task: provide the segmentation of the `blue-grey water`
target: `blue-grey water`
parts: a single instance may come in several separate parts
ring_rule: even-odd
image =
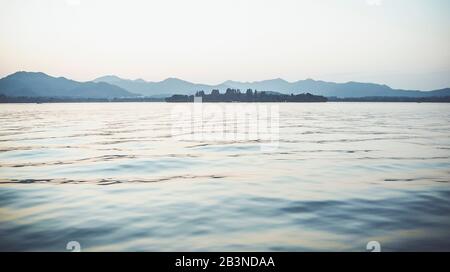
[[[68,103],[64,104],[0,104],[0,250],[29,251],[65,251],[68,241],[79,241],[82,251],[263,251],[365,251],[368,241],[379,241],[382,251],[450,250],[450,104],[406,103],[279,103],[279,144],[275,150],[264,151],[259,140],[238,141],[178,140],[173,138],[171,111],[180,104],[152,103]]]

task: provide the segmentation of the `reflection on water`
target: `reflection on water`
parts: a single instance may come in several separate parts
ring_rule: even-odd
[[[2,104],[0,111],[0,250],[47,250],[64,251],[68,241],[79,241],[83,250],[142,251],[239,250],[364,251],[368,241],[379,241],[383,250],[450,250],[450,104],[371,103],[279,104],[279,146],[270,153],[260,149],[258,141],[182,141],[171,138],[171,109],[177,105],[161,103],[75,103],[69,104]]]

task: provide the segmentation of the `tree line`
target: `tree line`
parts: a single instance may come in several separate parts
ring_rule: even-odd
[[[166,102],[193,102],[195,97],[202,97],[202,102],[326,102],[327,98],[323,96],[313,95],[309,93],[297,94],[298,95],[290,94],[290,95],[273,92],[258,92],[257,90],[247,89],[244,93],[239,89],[228,88],[222,95],[218,89],[213,89],[210,94],[206,94],[202,89],[202,91],[198,91],[193,95],[173,95],[172,97],[166,98]]]

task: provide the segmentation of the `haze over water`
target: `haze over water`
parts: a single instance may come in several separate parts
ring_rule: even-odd
[[[0,112],[0,250],[65,251],[68,241],[79,241],[83,250],[140,251],[190,251],[205,250],[244,251],[248,250],[303,251],[365,251],[368,241],[378,241],[383,251],[450,250],[450,105],[420,103],[279,103],[279,145],[275,150],[263,151],[260,141],[215,141],[177,140],[172,137],[171,112],[178,104],[157,103],[62,103],[58,104],[2,104]]]

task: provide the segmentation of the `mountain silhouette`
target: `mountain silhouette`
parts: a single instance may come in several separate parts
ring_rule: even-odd
[[[16,96],[39,97],[57,97],[80,98],[99,98],[132,97],[137,95],[129,92],[115,85],[104,82],[80,82],[61,77],[53,77],[41,72],[28,72],[20,71],[0,79],[0,94],[7,96],[18,97]]]
[[[135,80],[123,79],[116,76],[104,76],[94,80],[94,82],[104,82],[116,85],[130,92],[136,93],[147,96],[170,96],[174,94],[190,95],[202,90],[206,92],[216,88],[222,92],[229,88],[244,90],[250,89],[268,92],[275,92],[289,94],[295,94],[308,93],[330,97],[340,97],[344,98],[385,96],[386,97],[427,97],[450,96],[450,88],[438,90],[429,91],[409,90],[393,89],[386,85],[370,83],[352,82],[342,83],[338,83],[309,79],[289,82],[280,78],[268,80],[249,82],[242,82],[229,80],[217,85],[198,84],[175,78],[170,78],[157,82],[146,81],[141,79]]]
[[[162,81],[156,82],[147,81],[140,79],[135,80],[123,79],[116,76],[109,75],[92,80],[95,82],[104,82],[118,86],[130,92],[137,93],[146,96],[165,97],[169,96],[173,94],[192,94],[200,90],[211,90],[212,88],[216,88],[215,86],[203,84],[197,84],[175,78],[168,78]],[[222,86],[224,87],[219,88],[224,90],[228,87]]]
[[[28,72],[20,71],[0,79],[0,95],[15,97],[21,96],[34,97],[57,97],[80,98],[121,98],[141,96],[162,97],[168,97],[176,94],[191,95],[199,91],[209,92],[214,89],[224,92],[228,89],[239,89],[243,91],[250,89],[272,93],[296,94],[309,93],[329,97],[347,98],[370,97],[411,97],[415,98],[426,97],[441,97],[450,96],[450,88],[430,91],[410,90],[393,89],[386,85],[370,83],[352,82],[338,83],[309,79],[289,82],[280,78],[268,80],[249,82],[242,82],[229,80],[217,85],[198,84],[175,78],[170,78],[157,82],[146,81],[142,79],[130,80],[111,75],[98,78],[92,81],[80,82],[61,77],[53,77],[41,72]]]

